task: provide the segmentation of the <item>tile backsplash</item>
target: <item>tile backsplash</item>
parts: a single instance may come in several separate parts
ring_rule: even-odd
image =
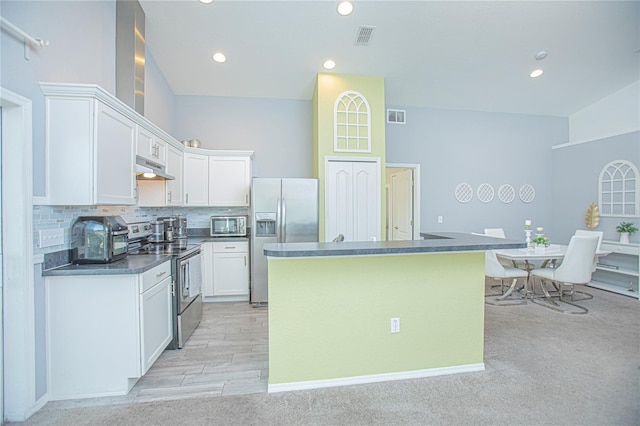
[[[140,217],[144,220],[154,220],[159,217],[181,214],[186,216],[188,228],[208,228],[210,216],[221,215],[248,215],[248,207],[153,207],[155,208],[132,206],[51,206],[39,205],[33,207],[34,250],[34,254],[52,253],[70,248],[70,241],[71,227],[76,218],[80,216],[93,216],[120,215],[125,221]],[[64,244],[43,248],[39,248],[39,230],[64,228]]]

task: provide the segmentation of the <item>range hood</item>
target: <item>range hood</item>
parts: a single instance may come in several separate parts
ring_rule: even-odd
[[[169,175],[165,172],[165,167],[161,165],[146,159],[140,156],[136,156],[136,179],[141,180],[174,180],[176,177]]]

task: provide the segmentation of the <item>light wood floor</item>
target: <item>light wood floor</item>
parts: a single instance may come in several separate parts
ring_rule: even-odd
[[[115,397],[107,397],[65,401],[55,401],[47,404],[59,407],[70,407],[123,404],[159,400],[171,400],[207,396],[219,396],[267,392],[268,366],[268,319],[266,307],[254,308],[247,302],[241,303],[204,303],[202,321],[183,348],[178,350],[165,350],[159,358],[149,370],[136,384],[128,395]]]

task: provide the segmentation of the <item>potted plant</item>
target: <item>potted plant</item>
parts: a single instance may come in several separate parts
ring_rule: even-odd
[[[629,244],[629,236],[638,231],[638,228],[631,222],[622,222],[616,227],[616,231],[620,234],[620,243]]]
[[[531,240],[536,246],[537,247],[546,247],[550,245],[550,241],[549,238],[548,238],[541,235],[535,237]]]

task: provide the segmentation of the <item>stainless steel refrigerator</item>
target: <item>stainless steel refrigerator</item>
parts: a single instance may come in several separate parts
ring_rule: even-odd
[[[254,178],[252,184],[252,204],[251,241],[252,250],[251,263],[251,292],[250,299],[252,304],[263,304],[268,302],[267,260],[263,252],[263,246],[267,243],[318,242],[318,179],[260,178]]]

